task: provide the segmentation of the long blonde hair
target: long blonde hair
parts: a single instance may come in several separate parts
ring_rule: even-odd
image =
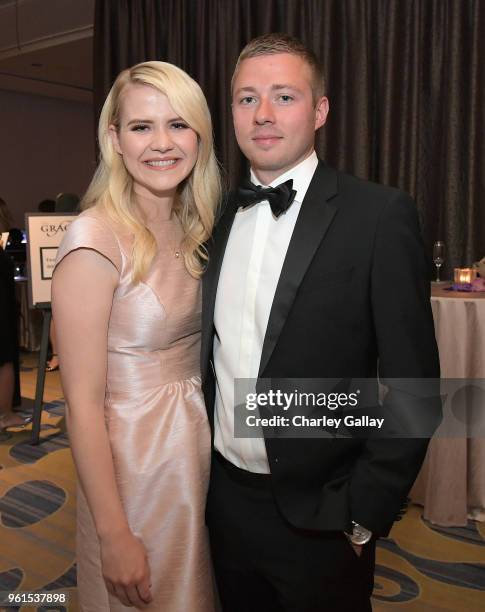
[[[100,149],[100,161],[90,185],[81,203],[83,210],[95,205],[103,206],[109,214],[134,234],[132,257],[133,261],[133,282],[139,282],[145,277],[157,251],[157,244],[136,202],[133,179],[126,169],[121,156],[115,150],[109,135],[109,125],[119,126],[120,114],[120,98],[126,86],[130,84],[150,85],[165,95],[175,112],[197,133],[199,144],[197,161],[190,175],[179,185],[174,204],[174,211],[181,223],[184,233],[181,249],[187,269],[191,275],[197,278],[201,276],[208,258],[204,243],[211,235],[214,223],[216,209],[220,200],[221,186],[219,168],[214,152],[211,117],[204,94],[198,84],[182,70],[169,63],[158,61],[149,61],[134,66],[121,72],[115,81],[104,104],[99,120],[98,137]]]

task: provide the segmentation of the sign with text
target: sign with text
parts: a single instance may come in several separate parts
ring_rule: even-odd
[[[58,248],[69,225],[76,215],[72,213],[57,214],[53,213],[30,213],[25,215],[27,238],[28,278],[30,308],[42,304],[50,304],[51,298],[51,281],[57,254]]]

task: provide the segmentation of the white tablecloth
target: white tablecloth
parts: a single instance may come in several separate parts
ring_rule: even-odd
[[[465,526],[469,517],[485,522],[485,438],[471,437],[442,438],[438,437],[431,441],[425,462],[411,493],[412,500],[425,506],[423,516],[436,524],[444,526]],[[433,284],[431,302],[440,357],[442,378],[485,379],[485,293],[459,293],[446,291],[443,285]],[[485,405],[484,412],[481,418],[485,418]]]

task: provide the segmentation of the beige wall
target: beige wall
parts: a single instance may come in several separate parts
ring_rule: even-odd
[[[37,205],[42,199],[55,197],[59,192],[73,192],[81,196],[87,188],[95,167],[93,114],[92,105],[45,97],[0,90],[0,195],[7,203],[13,215],[15,226],[24,228],[24,212],[37,212]]]

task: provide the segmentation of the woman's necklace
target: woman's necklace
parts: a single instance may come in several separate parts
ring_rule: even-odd
[[[181,255],[181,247],[179,243],[178,247],[175,242],[172,238],[177,232],[171,230],[176,228],[174,228],[166,229],[166,243],[170,252],[174,255],[175,258],[179,259]]]
[[[147,210],[145,213],[147,219],[146,223],[149,225],[157,224],[161,221],[164,225],[166,221],[170,221],[174,218],[177,218],[172,209],[168,212],[170,213],[168,217],[157,217],[156,212],[152,219],[149,218],[150,214]],[[166,242],[168,243],[169,249],[178,260],[181,255],[181,246],[175,246],[174,242],[170,240],[168,236],[167,231],[165,231],[166,237]],[[139,200],[144,198],[139,196]],[[176,232],[169,232],[172,234]]]

